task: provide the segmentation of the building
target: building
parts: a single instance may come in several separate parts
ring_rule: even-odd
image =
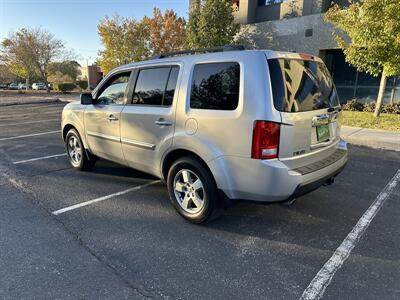
[[[357,98],[363,101],[375,101],[378,93],[380,78],[371,76],[365,73],[358,72],[345,61],[343,53],[338,47],[332,34],[335,29],[323,20],[323,15],[331,5],[336,4],[343,6],[347,4],[348,0],[232,0],[232,4],[235,20],[243,25],[240,33],[237,38],[239,42],[256,49],[286,50],[309,53],[320,57],[324,60],[334,79],[341,102],[344,103],[350,99]],[[400,78],[389,78],[385,94],[385,102],[400,101]],[[190,0],[190,9],[198,4],[200,0]]]
[[[90,89],[94,89],[97,85],[102,79],[103,78],[103,74],[99,66],[94,64],[93,65],[80,67],[80,75],[78,76],[78,80],[83,80],[88,81],[89,78],[89,81],[90,85]]]

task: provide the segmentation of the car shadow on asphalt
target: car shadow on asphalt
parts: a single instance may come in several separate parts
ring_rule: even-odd
[[[95,166],[91,172],[93,173],[110,176],[123,177],[134,178],[141,179],[156,180],[157,178],[151,175],[141,172],[141,171],[124,166],[118,164],[113,162],[101,159],[97,161]]]

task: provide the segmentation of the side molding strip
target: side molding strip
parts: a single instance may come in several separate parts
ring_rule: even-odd
[[[101,133],[89,131],[87,131],[87,133],[90,137],[91,136],[99,138],[116,142],[121,142],[119,137],[107,135]]]
[[[124,144],[131,145],[129,146],[134,146],[151,150],[154,150],[156,145],[144,142],[122,138],[121,141]]]

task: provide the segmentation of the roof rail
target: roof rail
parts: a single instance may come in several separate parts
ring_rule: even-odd
[[[219,52],[234,51],[242,51],[246,48],[242,45],[224,45],[224,46],[209,48],[198,49],[188,50],[184,50],[172,52],[163,53],[159,54],[153,56],[152,59],[158,59],[175,56],[182,55],[187,55],[201,53]]]

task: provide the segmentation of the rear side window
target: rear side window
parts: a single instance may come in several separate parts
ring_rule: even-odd
[[[309,111],[338,106],[339,102],[337,94],[331,77],[328,70],[323,63],[306,60],[284,59],[271,59],[268,60],[274,104],[275,108],[279,111],[284,112],[296,112]]]
[[[240,75],[240,65],[235,62],[225,62],[223,63],[212,63],[195,65],[192,80],[191,86],[190,107],[197,109],[228,110],[234,110],[238,107]]]
[[[170,106],[172,103],[176,86],[179,71],[179,67],[175,66],[173,67],[166,67],[146,69],[140,70],[138,76],[136,83],[132,101],[132,104],[150,105],[159,106]]]

